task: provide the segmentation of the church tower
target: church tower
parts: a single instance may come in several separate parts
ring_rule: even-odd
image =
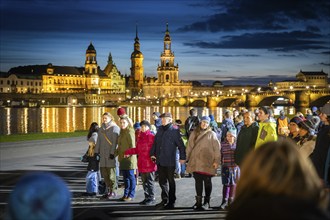
[[[93,42],[91,42],[86,51],[85,71],[86,74],[97,74],[97,69],[98,67],[96,57],[96,51],[92,43]]]
[[[99,88],[99,83],[98,66],[96,58],[96,51],[92,43],[93,42],[91,42],[86,51],[85,71],[86,79],[86,84],[87,90],[95,90]]]
[[[164,48],[160,58],[160,66],[159,64],[157,69],[158,77],[158,82],[161,83],[169,84],[173,83],[177,83],[179,82],[178,73],[179,70],[178,65],[174,65],[174,58],[175,58],[174,54],[171,49],[171,39],[170,34],[168,28],[168,22],[166,25],[166,30],[164,38]]]
[[[142,91],[143,84],[144,80],[144,74],[143,61],[144,57],[141,51],[140,50],[140,45],[138,35],[137,25],[136,27],[136,35],[134,45],[134,50],[131,55],[131,69],[130,67],[131,72],[131,76],[129,80],[129,86],[131,90],[131,95],[134,96],[138,95],[139,92]]]

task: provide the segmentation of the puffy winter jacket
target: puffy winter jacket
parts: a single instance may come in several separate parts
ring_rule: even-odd
[[[140,173],[153,172],[157,170],[157,166],[150,158],[150,150],[152,147],[154,140],[154,134],[152,134],[150,130],[145,131],[147,132],[140,132],[140,133],[137,140],[136,148],[132,148],[125,151],[125,155],[129,155],[136,154],[138,155],[138,169]]]

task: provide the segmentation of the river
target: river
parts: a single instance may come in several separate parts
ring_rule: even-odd
[[[57,132],[71,132],[79,130],[88,130],[91,123],[94,122],[101,123],[101,117],[104,112],[110,112],[117,120],[117,108],[113,107],[52,107],[30,108],[11,108],[5,107],[0,109],[0,135],[36,133]],[[145,119],[152,122],[152,118],[151,116],[153,112],[171,112],[174,120],[179,119],[184,122],[189,115],[189,110],[193,107],[166,107],[152,106],[134,107],[130,106],[125,108],[128,115],[135,121],[140,121]],[[212,108],[202,107],[196,107],[199,116],[213,114],[217,122],[222,121],[223,112],[227,109],[219,107]],[[293,114],[294,110],[293,106],[285,109],[288,114]],[[281,107],[274,110],[278,112]],[[233,108],[229,108],[228,109],[233,110]]]

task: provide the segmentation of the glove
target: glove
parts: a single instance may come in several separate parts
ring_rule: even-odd
[[[114,157],[115,159],[114,154],[110,154],[109,158],[112,159],[114,159]]]
[[[100,159],[100,156],[98,154],[96,157],[97,161],[101,160]]]
[[[80,159],[81,162],[83,160],[83,156],[81,156]]]

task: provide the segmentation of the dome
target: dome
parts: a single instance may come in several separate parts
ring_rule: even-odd
[[[96,52],[96,51],[92,43],[90,43],[90,45],[88,47],[86,52]]]

